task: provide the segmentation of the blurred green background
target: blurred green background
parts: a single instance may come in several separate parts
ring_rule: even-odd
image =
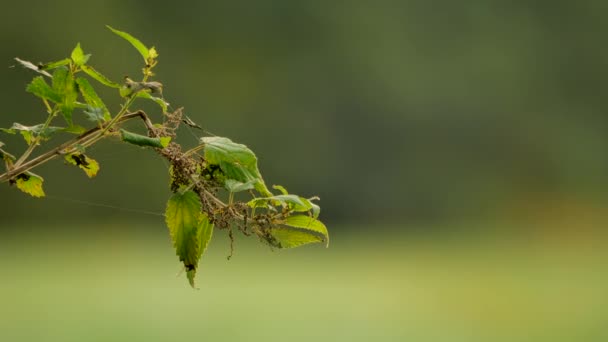
[[[161,218],[129,209],[161,214],[168,195],[166,165],[152,153],[109,140],[88,151],[103,167],[93,182],[78,170],[57,161],[35,170],[45,178],[46,199],[33,199],[6,185],[0,186],[0,341],[162,341],[187,337],[224,341],[248,340],[427,341],[604,341],[608,336],[605,321],[608,316],[606,227],[608,222],[608,104],[605,93],[608,76],[608,2],[596,0],[570,1],[361,1],[279,0],[195,2],[127,1],[110,0],[93,2],[39,1],[4,3],[0,15],[0,85],[3,108],[0,127],[8,127],[15,121],[31,126],[44,120],[44,107],[23,90],[33,74],[14,65],[14,56],[40,63],[65,58],[78,41],[92,57],[90,63],[113,80],[139,76],[141,65],[137,51],[103,27],[107,24],[131,33],[160,52],[157,80],[163,82],[165,98],[209,131],[248,145],[257,153],[266,183],[284,185],[293,193],[321,197],[322,215],[333,237],[330,249],[312,247],[272,253],[252,239],[239,239],[235,257],[227,263],[228,242],[219,231],[200,267],[199,292],[189,289],[183,276],[173,277],[179,268]],[[0,136],[15,155],[26,147],[19,137]],[[101,91],[114,111],[120,103],[114,91]],[[184,129],[179,142],[195,145],[196,136]],[[155,106],[143,106],[154,119],[160,117]]]

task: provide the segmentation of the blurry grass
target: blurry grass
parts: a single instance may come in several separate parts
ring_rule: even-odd
[[[183,339],[213,341],[534,341],[602,341],[607,339],[608,296],[607,251],[602,240],[569,238],[553,240],[494,237],[479,238],[415,234],[397,236],[374,227],[374,236],[334,229],[331,248],[314,247],[272,252],[252,239],[238,240],[233,260],[227,261],[228,244],[222,232],[218,233],[202,263],[198,279],[200,291],[190,290],[184,276],[174,277],[179,268],[162,224],[155,224],[145,227],[102,225],[70,233],[55,227],[15,227],[8,229],[0,242],[0,341],[163,341]]]

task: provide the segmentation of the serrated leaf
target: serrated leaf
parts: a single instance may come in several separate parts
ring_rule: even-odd
[[[159,148],[163,148],[167,147],[171,140],[171,137],[158,137],[154,138],[134,133],[121,129],[120,131],[123,142],[124,141],[138,146]]]
[[[225,179],[233,179],[243,183],[254,182],[256,190],[265,196],[273,196],[267,188],[258,169],[257,162],[257,158],[253,152],[245,145],[232,142],[230,139],[222,137],[204,137],[200,140],[204,145],[204,155],[205,159],[209,164],[218,165],[227,178]]]
[[[66,58],[58,61],[46,63],[39,66],[39,69],[44,70],[50,70],[55,69],[59,67],[66,66],[71,62],[71,59],[70,58]]]
[[[266,240],[273,246],[279,248],[293,248],[312,243],[319,243],[323,242],[323,238],[320,236],[309,232],[304,230],[281,227],[279,228],[273,228],[269,231],[271,238]]]
[[[327,229],[325,225],[320,221],[314,218],[304,215],[294,215],[290,216],[283,221],[282,224],[292,227],[305,230],[313,234],[318,234],[323,238],[327,245],[329,245],[329,237]]]
[[[42,186],[43,182],[43,178],[33,173],[29,172],[25,172],[16,176],[12,182],[14,182],[19,190],[32,196],[37,198],[45,196]]]
[[[150,93],[144,91],[140,91],[137,93],[137,97],[138,97],[150,100],[156,102],[161,108],[164,114],[167,112],[168,106],[171,105],[162,98],[152,96]]]
[[[194,288],[194,279],[199,261],[211,238],[213,231],[213,227],[206,215],[201,212],[201,202],[199,196],[191,190],[184,193],[174,193],[168,201],[165,215],[166,221],[172,241],[179,259],[184,265],[190,285]]]
[[[49,73],[43,70],[36,65],[28,61],[22,60],[16,57],[15,60],[21,65],[25,68],[35,71],[48,77],[53,77]]]
[[[95,160],[81,153],[72,153],[74,154],[69,154],[64,157],[66,161],[70,164],[77,166],[84,171],[89,178],[92,178],[96,176],[100,168],[99,163]]]
[[[101,109],[101,118],[97,118],[93,121],[107,121],[111,119],[111,116],[105,104],[97,94],[87,79],[83,78],[77,78],[76,82],[78,85],[79,90],[82,96],[89,107],[88,109],[92,108]]]
[[[62,99],[61,95],[52,88],[47,83],[42,76],[37,76],[30,82],[26,88],[26,91],[34,95],[43,99],[49,100],[56,103],[61,103]]]
[[[94,79],[104,85],[114,88],[120,88],[120,84],[113,82],[110,80],[105,76],[92,67],[87,65],[83,65],[82,67],[81,65],[81,70]]]
[[[76,47],[74,49],[71,54],[71,58],[75,65],[80,66],[86,64],[91,55],[89,54],[85,55],[80,45],[80,43],[78,43]]]
[[[71,127],[72,123],[72,115],[73,111],[76,106],[76,102],[78,95],[76,88],[76,84],[72,73],[66,68],[57,68],[53,74],[53,90],[61,96],[60,109],[65,120]]]
[[[150,50],[140,41],[136,38],[129,34],[129,33],[117,30],[108,25],[105,26],[117,35],[128,41],[131,45],[137,49],[142,56],[145,62],[147,63],[150,54]]]

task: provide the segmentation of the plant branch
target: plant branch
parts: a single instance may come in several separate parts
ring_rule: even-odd
[[[124,122],[137,117],[141,118],[147,123],[151,124],[146,114],[142,111],[139,111],[134,113],[125,113],[117,120],[112,123],[111,121],[101,126],[90,129],[79,136],[60,145],[46,152],[41,155],[13,168],[5,173],[0,175],[0,183],[4,183],[17,175],[37,167],[51,160],[60,155],[64,155],[65,154],[76,145],[89,143],[91,141],[104,136],[99,134],[108,130],[111,122],[112,125]]]
[[[40,133],[33,140],[21,157],[16,161],[13,167],[19,167],[31,154],[38,145],[41,140]],[[48,109],[48,116],[42,128],[41,133],[50,126],[50,124],[55,116],[55,112],[51,109],[46,100],[44,102]]]

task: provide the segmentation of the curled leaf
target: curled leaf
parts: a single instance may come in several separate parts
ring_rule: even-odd
[[[22,60],[16,57],[15,56],[15,60],[21,65],[25,68],[35,71],[39,73],[48,77],[52,77],[52,75],[47,72],[36,65],[28,61]]]
[[[134,133],[122,129],[120,130],[121,136],[123,141],[139,146],[147,147],[162,148],[167,147],[171,140],[171,137],[155,137],[155,138],[142,135]]]
[[[204,137],[200,140],[204,145],[204,156],[206,161],[212,165],[217,165],[220,167],[227,179],[233,179],[242,183],[253,182],[256,190],[266,197],[272,195],[266,186],[258,169],[257,158],[255,154],[245,145],[236,143],[227,138],[221,137]]]
[[[92,67],[87,65],[82,65],[81,68],[85,73],[100,83],[109,87],[116,88],[120,88],[120,84],[113,82]]]

